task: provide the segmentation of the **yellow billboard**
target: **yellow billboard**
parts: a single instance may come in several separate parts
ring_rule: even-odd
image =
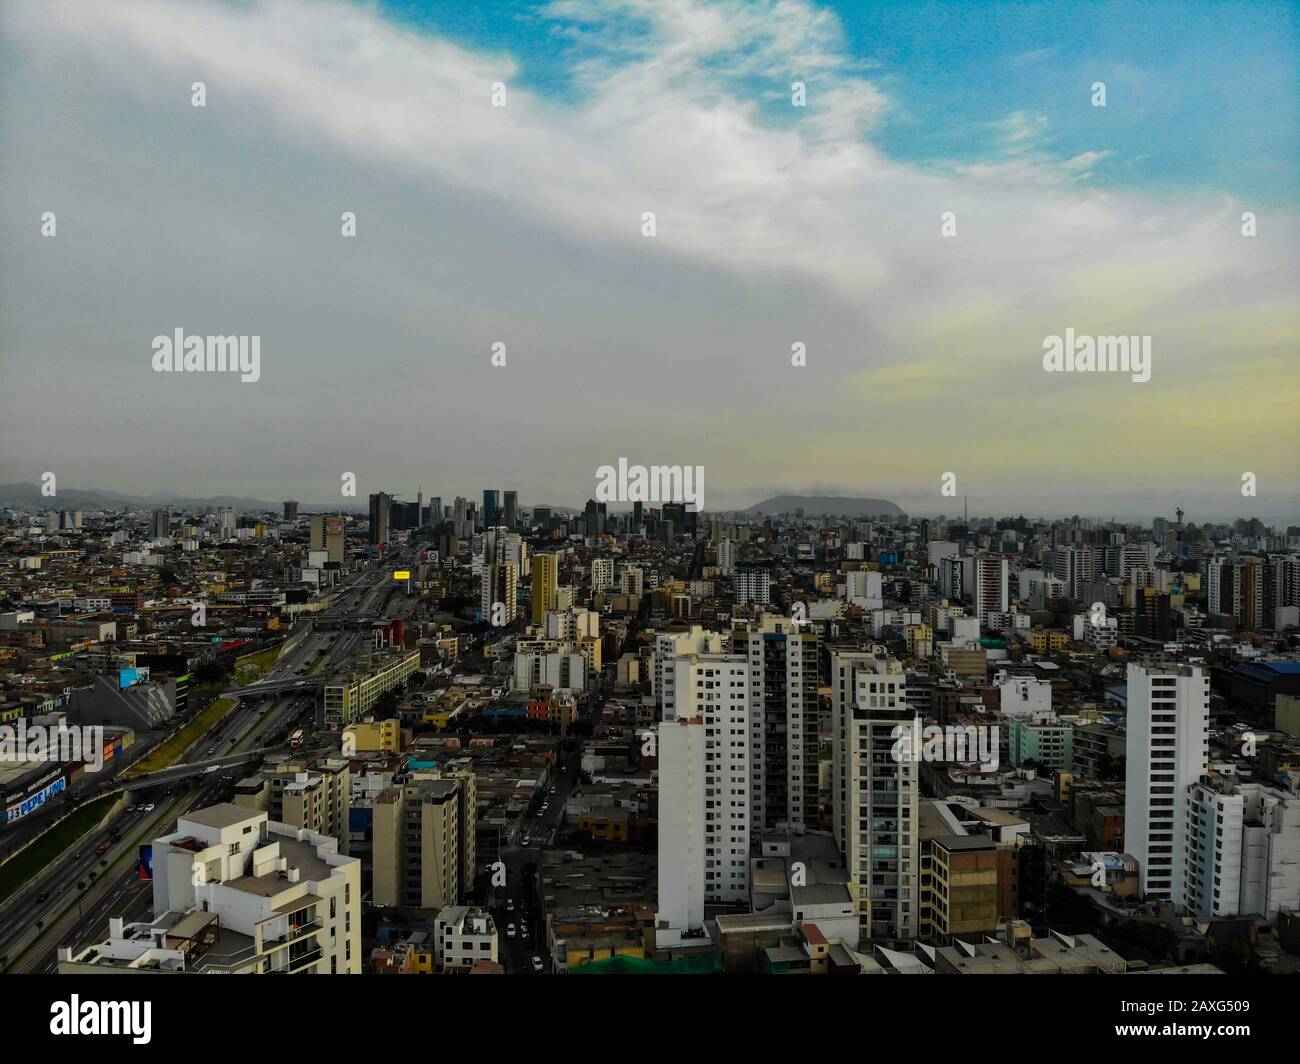
[[[410,571],[406,570],[396,570],[393,574],[394,580],[401,581],[406,581],[410,579]]]

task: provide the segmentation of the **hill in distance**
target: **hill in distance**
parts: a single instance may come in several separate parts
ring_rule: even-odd
[[[905,511],[892,501],[868,497],[783,495],[767,499],[753,505],[745,512],[773,514],[792,513],[801,508],[806,516],[838,516],[867,517],[904,515]]]

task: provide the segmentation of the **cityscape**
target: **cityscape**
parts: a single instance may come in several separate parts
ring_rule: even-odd
[[[1290,0],[1164,3],[908,0],[7,0],[0,10],[0,967],[13,1010],[36,1034],[182,1046],[199,984],[129,975],[354,975],[265,998],[275,1016],[332,1024],[358,1002],[477,1018],[495,974],[513,1013],[560,1028],[577,976],[713,975],[828,1019],[858,1008],[858,983],[772,983],[774,976],[1015,975],[937,999],[900,980],[870,983],[880,1015],[918,1020],[943,1002],[986,1017],[1014,1000],[1027,1037],[1247,1039],[1287,1022],[1270,977],[1300,974],[1300,55],[1300,5]],[[622,1039],[655,1000],[607,977],[583,1004]],[[1067,997],[1039,975],[1101,975]],[[212,1008],[256,1008],[247,991],[220,990]]]

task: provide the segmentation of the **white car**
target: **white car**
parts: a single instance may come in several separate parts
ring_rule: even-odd
[[[531,959],[531,964],[533,971],[539,973],[544,970],[544,966],[540,956],[534,955]]]
[[[512,939],[516,937],[516,929],[515,924],[511,923],[507,925],[506,933],[508,938]]]
[[[144,811],[146,814],[155,811],[155,803],[150,803],[144,806]]]

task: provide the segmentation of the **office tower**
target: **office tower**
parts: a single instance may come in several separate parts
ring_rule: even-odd
[[[614,564],[611,558],[598,557],[593,559],[591,563],[591,585],[593,591],[602,591],[611,588],[613,584]]]
[[[443,522],[444,518],[442,501],[440,496],[434,496],[429,500],[427,523],[432,526],[437,527]]]
[[[385,548],[389,539],[390,508],[392,501],[391,496],[385,493],[372,493],[369,497],[369,527],[368,542],[373,547]]]
[[[982,555],[973,560],[974,584],[973,593],[979,619],[981,625],[988,625],[990,613],[1005,613],[1009,607],[1009,568],[1007,559],[988,555]]]
[[[744,655],[692,655],[673,659],[674,682],[658,737],[660,813],[658,844],[659,900],[657,942],[665,947],[704,933],[704,904],[747,902],[749,889],[750,810],[749,791],[750,767],[749,659]]]
[[[937,562],[938,574],[937,584],[940,595],[956,602],[962,602],[970,592],[973,579],[973,558],[955,554],[941,556]],[[970,569],[971,576],[967,577]]]
[[[879,647],[866,651],[833,651],[830,659],[833,703],[831,764],[833,833],[844,859],[863,937],[878,943],[904,945],[916,937],[919,924],[919,857],[918,766],[894,755],[901,725],[912,725],[912,711],[906,702],[906,677],[900,664]]]
[[[473,533],[473,526],[470,520],[468,502],[464,497],[457,497],[454,502],[454,512],[453,519],[455,536],[459,539],[464,539]]]
[[[770,573],[767,565],[743,565],[737,567],[734,579],[735,589],[735,601],[739,604],[752,603],[758,605],[768,605],[770,601]]]
[[[644,527],[644,507],[643,502],[638,500],[633,503],[632,516],[632,529],[638,530]]]
[[[296,521],[298,517],[299,502],[295,500],[287,500],[283,502],[283,519],[286,521]]]
[[[152,514],[151,533],[151,539],[161,539],[170,536],[170,524],[171,518],[170,511],[166,509],[155,509]]]
[[[718,563],[720,575],[732,577],[735,573],[737,550],[737,544],[731,539],[722,539],[717,546]]]
[[[504,495],[504,506],[503,523],[509,529],[514,530],[518,528],[518,492],[514,490],[505,490]]]
[[[361,974],[361,861],[339,853],[337,839],[269,820],[269,814],[230,804],[218,804],[180,815],[174,832],[151,842],[153,922],[127,924],[120,916],[109,919],[109,938],[78,950],[66,947],[58,949],[59,974]]]
[[[1187,666],[1149,667],[1130,664],[1127,675],[1125,849],[1139,861],[1139,885],[1142,895],[1183,904],[1187,856],[1186,850],[1189,790],[1207,770],[1209,715],[1209,677],[1201,669]]]
[[[751,826],[755,833],[777,830],[801,833],[818,825],[819,720],[818,707],[818,637],[813,631],[801,631],[790,618],[764,614],[757,625],[735,640],[737,651],[743,643],[750,664],[751,752]]]
[[[920,537],[920,543],[927,546],[931,538],[931,523],[929,519],[921,519],[919,531]]]
[[[407,783],[384,791],[375,798],[373,806],[373,897],[376,904],[417,908],[441,908],[459,903],[474,871],[475,806],[472,773],[444,774],[416,771]]]
[[[532,624],[544,624],[548,610],[556,609],[559,555],[555,554],[538,554],[533,557],[531,565],[531,608],[530,619]]]
[[[604,530],[600,520],[602,504],[597,503],[596,499],[589,499],[585,505],[584,516],[584,535],[591,537],[598,535]]]
[[[500,524],[498,512],[498,494],[496,490],[487,489],[483,493],[483,507],[482,516],[484,529],[492,528]]]

